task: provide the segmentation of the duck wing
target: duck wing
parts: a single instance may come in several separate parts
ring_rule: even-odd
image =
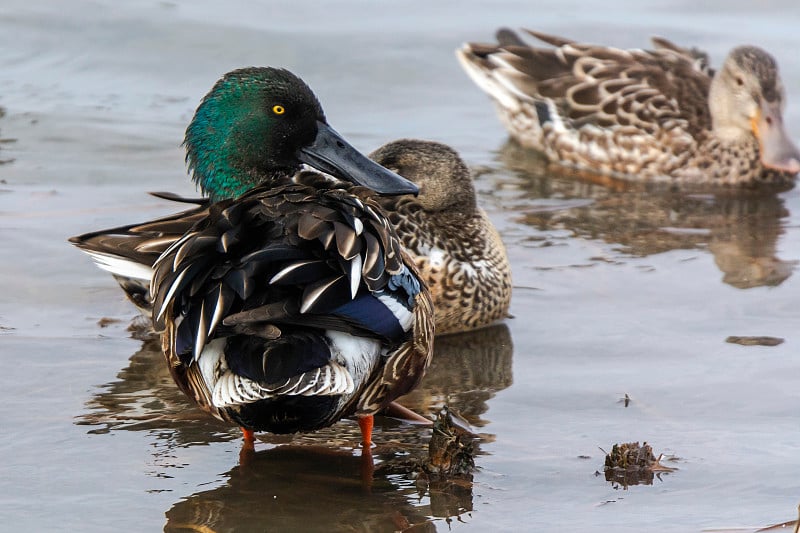
[[[430,354],[402,348],[413,340],[420,310],[420,299],[429,304],[428,296],[382,212],[372,200],[361,198],[316,176],[312,185],[301,183],[271,188],[256,188],[242,197],[213,204],[191,229],[164,252],[156,262],[152,285],[154,326],[166,332],[168,358],[180,374],[193,374],[194,397],[211,404],[211,410],[244,405],[281,396],[328,396],[354,393],[381,374],[386,363],[414,376],[413,383],[399,388],[383,387],[398,392],[417,384]],[[351,357],[369,366],[369,372],[359,373]],[[277,429],[270,423],[260,425],[272,431]]]
[[[460,51],[462,60],[478,65],[494,83],[479,83],[486,91],[488,86],[494,86],[494,93],[504,89],[508,94],[503,97],[490,92],[501,104],[511,96],[522,101],[539,104],[536,108],[541,123],[561,120],[576,128],[588,123],[602,127],[633,126],[642,131],[653,131],[655,127],[673,127],[677,124],[694,135],[711,127],[707,99],[711,78],[706,56],[702,52],[683,49],[663,39],[655,39],[655,50],[626,50],[577,42],[531,30],[524,31],[551,47],[540,47],[527,44],[511,30],[503,29],[498,32],[498,45],[467,45]],[[474,70],[467,70],[475,77]]]
[[[191,228],[194,224],[208,213],[207,207],[210,202],[206,199],[186,199],[171,193],[150,193],[157,197],[184,203],[196,204],[198,206],[191,209],[143,223],[131,224],[87,233],[69,238],[70,242],[89,255],[101,269],[108,271],[113,275],[129,298],[145,313],[149,313],[151,306],[149,288],[153,273],[152,266],[160,255]]]

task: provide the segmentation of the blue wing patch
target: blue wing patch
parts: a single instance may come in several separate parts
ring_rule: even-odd
[[[406,334],[394,313],[376,297],[368,292],[360,292],[355,299],[349,301],[333,310],[331,314],[347,319],[359,327],[371,331],[384,338],[395,340],[402,340]]]

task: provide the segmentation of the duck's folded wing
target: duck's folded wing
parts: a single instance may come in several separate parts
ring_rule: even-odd
[[[154,193],[154,195],[166,199],[187,203],[198,204],[196,208],[141,224],[132,224],[92,232],[70,238],[69,241],[91,257],[98,267],[111,273],[129,298],[133,302],[145,313],[149,313],[151,305],[149,289],[153,273],[152,266],[160,255],[193,226],[195,222],[207,213],[208,200],[188,200],[166,193]]]
[[[143,223],[131,224],[95,231],[72,237],[68,240],[93,258],[99,267],[116,275],[150,281],[152,274],[152,267],[158,257],[193,226],[195,222],[207,214],[207,200],[189,200],[167,193],[151,193],[158,197],[182,202],[199,204],[199,207]]]
[[[289,186],[275,190],[257,190],[237,200],[214,204],[205,218],[161,255],[156,264],[152,287],[156,329],[162,329],[170,322],[176,324],[175,353],[186,363],[198,358],[207,342],[216,337],[250,334],[265,340],[288,326],[338,331],[398,344],[405,339],[412,324],[414,299],[421,290],[419,281],[402,259],[398,241],[377,207],[341,190],[329,190],[317,193],[304,186]]]
[[[664,40],[656,39],[656,50],[627,50],[576,42],[530,30],[525,32],[553,47],[538,47],[526,44],[510,30],[504,29],[498,32],[498,45],[469,44],[459,51],[459,56],[470,75],[501,104],[518,105],[513,98],[535,104],[540,122],[564,120],[577,127],[586,122],[606,127],[631,125],[644,130],[656,124],[683,119],[692,122],[686,128],[699,130],[710,126],[710,118],[705,108],[710,80],[709,70],[701,51],[687,51]]]

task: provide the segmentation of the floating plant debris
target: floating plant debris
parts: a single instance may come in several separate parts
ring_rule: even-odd
[[[638,484],[651,485],[655,475],[676,470],[675,468],[667,467],[660,463],[663,455],[656,458],[650,445],[645,442],[640,446],[639,442],[614,444],[610,453],[606,454],[604,467],[605,479],[615,485],[619,485],[625,488],[629,486]]]
[[[429,445],[429,452],[428,457],[422,466],[424,472],[430,476],[447,478],[451,477],[470,476],[475,467],[474,456],[476,451],[474,442],[475,436],[466,420],[445,406],[438,414],[433,426],[433,431]]]
[[[123,320],[116,318],[107,317],[103,317],[98,320],[97,325],[102,328],[106,328],[110,325],[119,323]]]
[[[376,472],[393,474],[412,475],[423,481],[445,481],[454,479],[471,481],[475,465],[474,457],[477,453],[479,436],[474,433],[468,422],[445,405],[437,415],[433,424],[431,436],[426,454],[420,447],[416,452],[413,448],[402,450],[407,456],[405,460],[385,461],[376,466]],[[385,449],[394,453],[396,450]]]
[[[739,344],[745,346],[776,346],[783,343],[784,339],[776,337],[766,336],[730,336],[726,338],[726,342],[729,343]]]

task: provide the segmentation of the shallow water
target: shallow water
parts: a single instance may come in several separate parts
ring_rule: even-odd
[[[679,531],[732,528],[742,531],[794,519],[800,496],[796,305],[800,291],[796,263],[800,258],[800,191],[759,197],[680,195],[617,188],[551,175],[537,158],[510,147],[488,101],[460,71],[452,52],[464,40],[489,40],[500,25],[528,26],[568,36],[623,46],[643,46],[653,33],[707,49],[717,65],[730,47],[745,42],[759,44],[777,56],[788,92],[787,126],[800,142],[800,4],[790,1],[692,3],[613,0],[596,9],[579,2],[408,3],[314,2],[300,0],[288,5],[197,2],[71,2],[68,14],[61,3],[5,0],[0,19],[0,206],[0,352],[2,358],[0,516],[5,530],[292,530],[390,531],[415,526],[420,530]],[[427,430],[383,419],[376,428],[378,469],[368,491],[360,477],[356,423],[347,420],[313,436],[265,437],[251,463],[240,466],[238,433],[199,414],[173,386],[153,345],[133,338],[127,327],[135,312],[112,280],[64,241],[69,235],[156,216],[174,208],[142,193],[153,189],[195,194],[182,166],[181,133],[201,96],[226,70],[251,64],[287,66],[314,87],[333,126],[366,152],[393,138],[412,136],[443,141],[457,148],[478,173],[479,201],[502,231],[514,268],[513,320],[485,331],[440,341],[431,373],[407,403],[429,415],[445,403],[460,410],[482,435],[474,485],[457,491],[423,487],[383,466],[425,446]],[[628,441],[647,441],[679,470],[626,490],[604,481],[602,450]],[[746,347],[724,342],[729,335],[767,335],[786,339],[779,347]]]

